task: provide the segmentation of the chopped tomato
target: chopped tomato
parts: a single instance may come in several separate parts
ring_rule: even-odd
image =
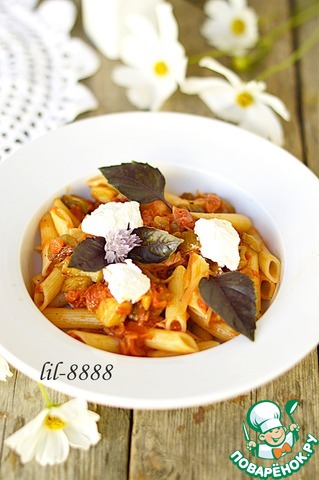
[[[214,194],[208,194],[204,197],[206,201],[205,204],[205,208],[207,213],[213,213],[220,209],[221,205],[221,198]]]
[[[66,294],[66,299],[71,306],[75,308],[82,308],[86,307],[90,310],[94,311],[98,306],[103,299],[110,298],[111,294],[106,283],[97,283],[89,286],[83,289],[75,290],[69,290]]]
[[[174,207],[173,208],[173,217],[176,224],[182,229],[193,229],[195,224],[195,221],[191,214],[188,210],[182,208]]]
[[[65,244],[65,243],[62,239],[58,237],[51,240],[49,245],[49,249],[52,254],[59,254],[64,246]]]

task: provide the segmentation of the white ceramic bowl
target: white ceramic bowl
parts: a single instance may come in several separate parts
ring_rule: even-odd
[[[72,396],[81,396],[90,401],[118,407],[154,409],[186,407],[220,401],[243,393],[271,380],[291,367],[314,348],[319,339],[319,323],[316,316],[319,281],[319,220],[315,209],[319,202],[319,181],[301,162],[285,151],[258,137],[231,125],[206,118],[174,113],[120,113],[80,121],[49,134],[27,145],[0,165],[0,202],[2,209],[0,220],[0,312],[0,353],[15,367],[38,382],[44,365],[44,377],[58,365],[57,380],[43,380],[44,384]],[[39,219],[55,197],[68,190],[82,192],[84,180],[97,173],[99,167],[133,160],[158,166],[167,179],[167,188],[174,193],[197,190],[215,192],[230,201],[238,211],[250,217],[274,253],[280,257],[283,265],[282,277],[276,297],[257,325],[255,343],[241,335],[216,348],[185,356],[164,358],[137,358],[108,353],[90,347],[70,337],[51,324],[37,309],[28,293],[31,275],[36,271],[33,251]],[[79,375],[84,364],[89,365],[88,377]],[[100,375],[91,376],[95,365],[101,365]],[[107,365],[112,365],[111,376],[102,376]],[[78,366],[74,376],[72,364]]]

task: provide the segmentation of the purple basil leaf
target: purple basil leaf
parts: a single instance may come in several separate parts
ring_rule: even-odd
[[[164,198],[165,179],[161,172],[157,168],[153,167],[146,163],[134,162],[128,163],[123,163],[119,165],[105,167],[101,167],[100,170],[107,180],[113,186],[129,199],[129,200],[138,202],[142,204],[151,202],[160,199],[171,208]]]
[[[128,257],[133,260],[143,263],[159,263],[167,259],[178,247],[183,241],[183,240],[172,235],[163,230],[147,227],[140,227],[133,230],[133,233],[137,234],[142,241],[141,245],[135,247],[129,252]]]
[[[253,341],[256,324],[256,299],[254,287],[250,278],[246,275],[239,272],[228,272],[215,277],[203,278],[199,284],[199,290],[202,297],[206,304],[210,307],[229,325],[236,331],[243,334]]]
[[[103,269],[107,264],[105,257],[105,239],[102,237],[95,237],[91,238],[89,237],[82,241],[78,245],[74,250],[69,263],[67,267],[76,268],[85,271],[90,272],[94,272]]]

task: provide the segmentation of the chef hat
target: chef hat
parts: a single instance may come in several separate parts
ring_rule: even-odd
[[[247,417],[247,421],[251,428],[262,433],[264,433],[274,428],[277,428],[282,426],[280,419],[281,417],[281,411],[278,405],[274,402],[265,400],[256,403],[248,410]]]

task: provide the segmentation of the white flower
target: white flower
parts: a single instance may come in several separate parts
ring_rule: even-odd
[[[204,10],[208,17],[203,24],[201,31],[203,35],[211,45],[227,53],[237,56],[243,55],[250,48],[254,46],[258,39],[258,18],[254,10],[248,7],[245,0],[230,0],[227,2],[223,0],[209,0],[205,5]]]
[[[156,11],[158,30],[154,28],[153,24],[143,17],[136,15],[129,17],[128,24],[131,34],[127,36],[123,44],[121,59],[126,65],[117,66],[113,71],[112,76],[114,82],[128,89],[127,94],[129,101],[138,108],[155,110],[159,109],[163,102],[171,96],[185,78],[187,63],[187,58],[183,47],[178,41],[178,26],[173,14],[171,5],[165,2],[156,5]]]
[[[146,275],[142,273],[141,269],[134,264],[129,258],[124,262],[111,264],[103,269],[103,275],[106,282],[108,282],[108,286],[111,293],[117,302],[121,303],[125,301],[130,301],[134,303],[138,302],[143,295],[149,290],[151,285],[150,280]]]
[[[291,118],[283,102],[278,98],[266,92],[266,83],[254,80],[246,83],[242,81],[236,74],[216,61],[211,58],[205,57],[199,63],[200,66],[206,67],[224,76],[226,80],[219,78],[206,77],[200,78],[195,77],[187,79],[181,87],[183,92],[189,94],[197,94],[217,116],[224,120],[235,123],[242,127],[268,139],[279,145],[283,145],[283,129],[274,111],[287,121]]]
[[[129,15],[133,13],[144,16],[155,24],[155,17],[154,8],[156,4],[163,0],[82,0],[82,12],[83,26],[87,35],[100,51],[107,57],[114,60],[119,58],[123,40],[128,32],[126,21]]]
[[[1,356],[0,357],[0,380],[2,381],[6,381],[6,377],[10,377],[13,375],[6,360]]]
[[[97,429],[96,422],[100,419],[99,415],[87,409],[87,401],[79,399],[73,399],[61,405],[49,407],[44,409],[32,420],[5,440],[5,444],[20,455],[22,464],[28,462],[34,458],[42,466],[55,464],[64,462],[68,456],[70,447],[88,450],[90,446],[97,444],[101,437]]]
[[[105,204],[102,204],[90,214],[83,219],[81,226],[82,231],[92,235],[105,237],[109,232],[127,228],[134,229],[143,226],[143,221],[141,216],[139,203],[135,201],[128,202],[109,202]]]

